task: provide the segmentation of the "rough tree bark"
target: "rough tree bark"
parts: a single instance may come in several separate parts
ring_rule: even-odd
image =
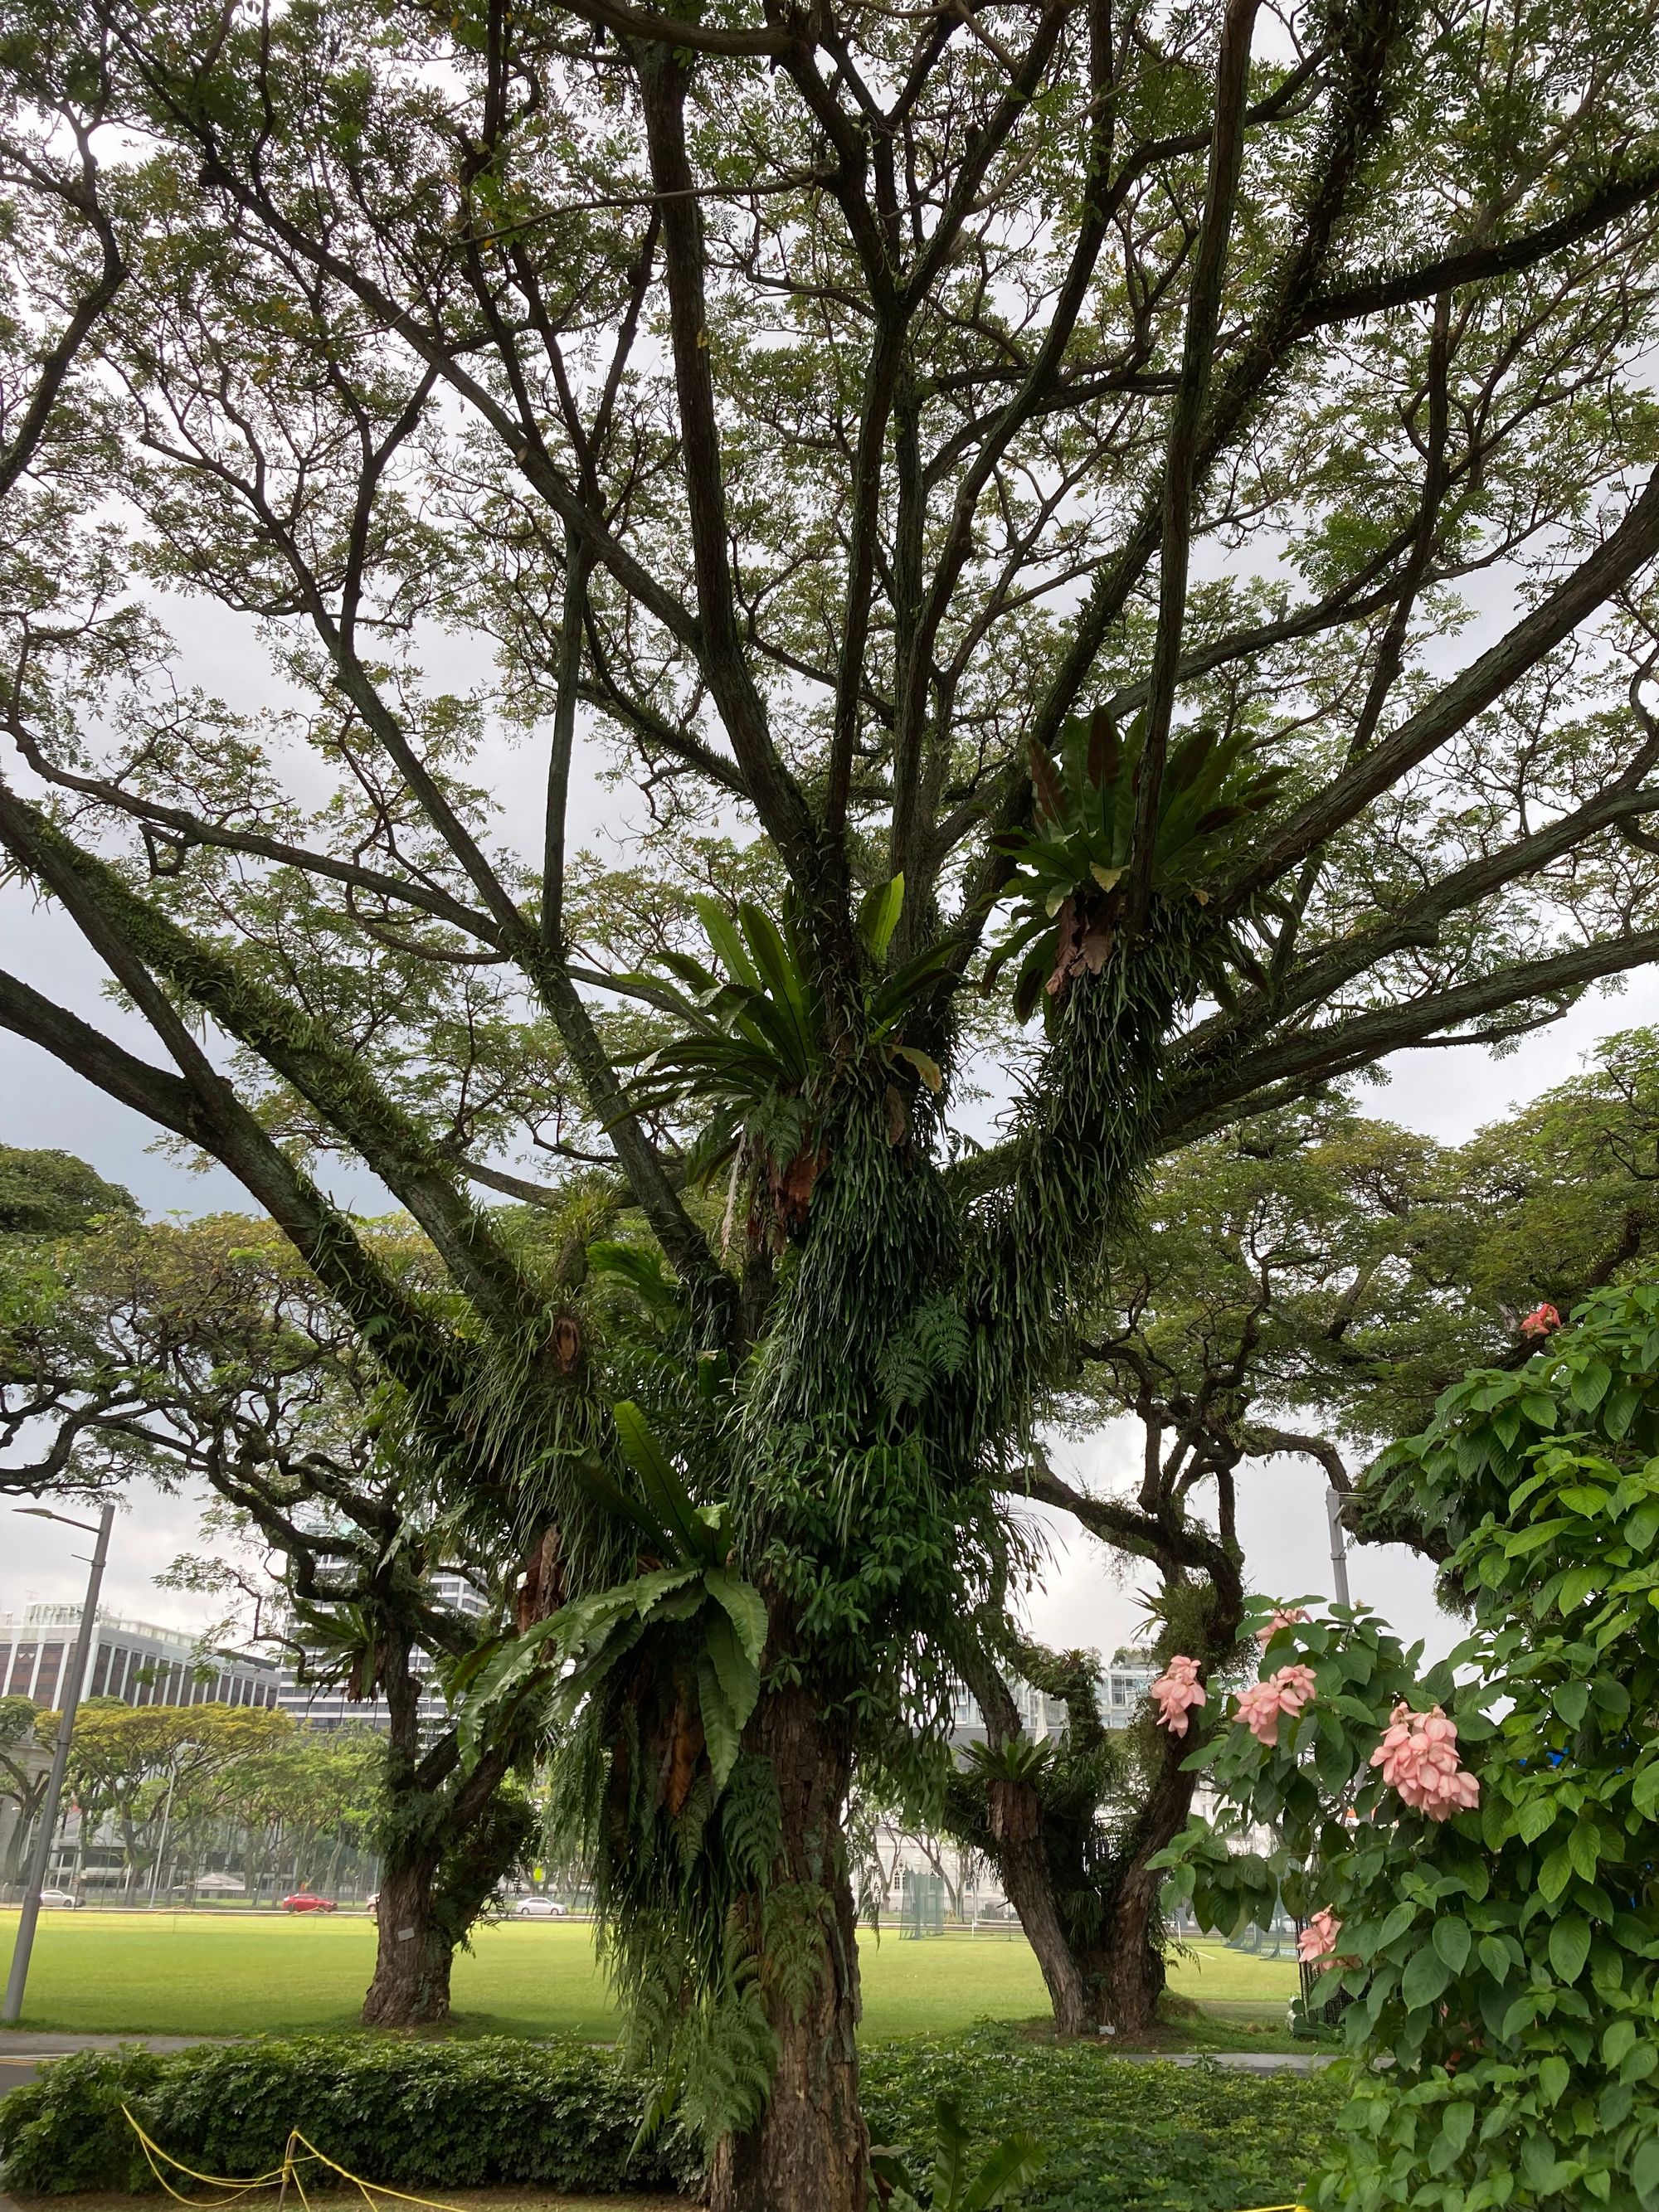
[[[1096,2023],[1081,1963],[1073,1949],[1056,1902],[1054,1869],[1049,1863],[1042,1802],[1034,1782],[1006,1778],[988,1786],[987,1833],[1006,1897],[1013,1905],[1039,1964],[1049,1995],[1056,2028],[1063,2036],[1091,2033]],[[977,1644],[963,1652],[961,1672],[985,1719],[989,1747],[999,1751],[1021,1733],[1018,1709],[994,1657]]]
[[[781,1845],[768,1900],[752,1900],[763,1928],[787,1887],[818,1920],[819,1960],[815,1985],[803,2003],[778,1984],[763,1944],[761,1986],[780,2055],[767,2112],[752,2129],[719,2144],[709,2173],[709,2212],[776,2212],[780,2206],[811,2206],[815,2212],[867,2212],[871,2191],[867,2135],[860,2105],[856,2030],[860,2013],[854,1905],[843,1845],[845,1806],[851,1773],[850,1744],[843,1729],[829,1723],[801,1688],[786,1688],[764,1695],[745,1733],[746,1746],[770,1761],[781,1802]],[[799,1926],[799,1915],[778,1915],[784,1925]]]
[[[361,2014],[365,2025],[384,2027],[424,2026],[442,2021],[449,2013],[453,1941],[441,1926],[434,1908],[434,1891],[441,1853],[434,1848],[389,1858],[380,1886],[377,1911],[378,1937],[375,1970]]]
[[[422,1682],[412,1667],[413,1646],[394,1631],[387,1638],[381,1678],[388,1707],[389,1729],[383,1867],[378,1900],[376,1966],[361,2015],[366,2025],[396,2028],[432,2025],[448,2016],[453,1954],[520,1854],[526,1830],[524,1820],[507,1817],[499,1791],[514,1759],[511,1745],[489,1745],[465,1776],[458,1775],[459,1747],[452,1729],[422,1751],[419,1708]]]

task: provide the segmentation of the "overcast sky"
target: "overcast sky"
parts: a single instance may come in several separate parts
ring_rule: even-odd
[[[1565,1021],[1527,1038],[1506,1058],[1470,1049],[1404,1054],[1388,1065],[1388,1085],[1360,1091],[1364,1109],[1454,1142],[1574,1072],[1598,1036],[1659,1018],[1659,979],[1650,969],[1631,978],[1622,994],[1589,995]],[[0,1032],[0,1141],[79,1153],[155,1214],[246,1208],[246,1196],[224,1170],[199,1171],[157,1146],[147,1122],[84,1085],[42,1051]],[[1310,1465],[1278,1462],[1251,1471],[1241,1483],[1239,1527],[1253,1587],[1279,1596],[1329,1591],[1331,1580],[1322,1479]],[[1138,1638],[1143,1616],[1118,1563],[1091,1539],[1069,1534],[1051,1519],[1052,1557],[1029,1607],[1032,1628],[1048,1642],[1106,1650]],[[70,926],[12,887],[0,890],[0,933],[7,967],[82,1013],[114,1028],[137,1053],[156,1056],[142,1024],[108,1004],[100,970]],[[193,1628],[208,1618],[207,1602],[155,1589],[154,1579],[179,1552],[196,1548],[197,1501],[134,1493],[118,1524],[106,1583],[107,1605],[129,1615]],[[83,1540],[64,1527],[19,1517],[0,1507],[0,1613],[78,1597],[84,1586]],[[270,696],[265,657],[236,619],[197,605],[172,610],[190,647],[185,672],[205,688],[251,708],[250,681]],[[1443,1650],[1462,1632],[1434,1608],[1428,1565],[1404,1551],[1364,1551],[1352,1563],[1354,1595],[1388,1613],[1401,1632]],[[573,840],[625,852],[628,832],[626,796],[590,774],[577,776],[571,798]],[[491,744],[488,775],[509,825],[540,818],[533,750]],[[1105,1427],[1073,1462],[1075,1472],[1102,1479],[1129,1472],[1138,1442],[1127,1423]],[[435,639],[422,643],[428,676],[463,690],[485,672],[462,646]],[[363,1211],[380,1212],[389,1201],[371,1176],[336,1178],[334,1195]]]

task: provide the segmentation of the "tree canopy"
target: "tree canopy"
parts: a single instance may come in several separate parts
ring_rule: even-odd
[[[600,1911],[628,1942],[642,2053],[702,2101],[720,2212],[864,2212],[869,2175],[855,2081],[856,1964],[842,1816],[855,1759],[905,1719],[938,1732],[954,1640],[1018,1560],[1000,1499],[1026,1482],[1033,1420],[1076,1351],[1153,1160],[1407,1045],[1510,1037],[1659,951],[1654,918],[1656,416],[1650,392],[1656,25],[1640,0],[1420,9],[1390,0],[1179,9],[1032,0],[989,9],[565,4],[22,1],[3,43],[5,731],[0,836],[11,872],[77,927],[153,1040],[146,1058],[23,975],[0,976],[0,1021],[240,1176],[361,1334],[447,1482],[521,1501],[526,1528],[555,1528],[573,1596],[701,1554],[715,1527],[767,1609],[766,1683],[728,1777],[700,1717],[718,1665],[685,1618],[619,1599],[639,1646],[593,1707],[581,1771],[589,1815],[629,1824]],[[596,1239],[633,1274],[647,1416],[666,1443],[630,1454],[586,1364],[576,1291]],[[431,1242],[434,1279],[407,1281],[323,1191],[330,1152],[372,1170]],[[616,775],[654,836],[619,875],[570,849],[571,787],[596,765]],[[195,688],[162,621],[180,599],[212,602],[254,672],[244,700]],[[574,1172],[592,1175],[586,1235],[526,1241],[478,1194],[538,1200]],[[1005,1138],[974,1152],[960,1111],[991,1047],[1015,1084]]]
[[[0,1145],[0,1235],[47,1238],[71,1234],[103,1214],[133,1214],[137,1209],[128,1191],[105,1180],[77,1157],[62,1151],[22,1149]]]

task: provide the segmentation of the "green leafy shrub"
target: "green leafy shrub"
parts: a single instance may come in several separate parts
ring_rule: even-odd
[[[340,2035],[201,2048],[161,2057],[137,2050],[76,2054],[0,2103],[0,2148],[5,2185],[18,2193],[155,2187],[119,2108],[124,2100],[166,2150],[204,2170],[239,2176],[270,2168],[294,2125],[349,2169],[375,2182],[434,2188],[522,2182],[586,2191],[697,2185],[699,2152],[682,2136],[630,2156],[644,2098],[610,2052],[590,2045],[492,2041],[430,2045]],[[1043,2167],[1021,2199],[1023,2212],[1224,2212],[1288,2201],[1325,2155],[1339,2099],[1321,2076],[1228,2075],[1212,2068],[1121,2063],[1093,2047],[1034,2045],[1007,2028],[984,2027],[957,2039],[877,2045],[864,2057],[865,2103],[872,2133],[916,2170],[927,2171],[937,2153],[940,2097],[963,2098],[971,2131],[960,2155],[971,2174],[1004,2138],[1024,2135],[1042,2146]]]
[[[1043,2153],[1033,2139],[1022,2132],[1006,2137],[976,2166],[970,2150],[971,2135],[963,2119],[958,2099],[942,2094],[936,2102],[938,2134],[930,2169],[924,2179],[913,2172],[899,2154],[884,2148],[872,2150],[871,2162],[879,2198],[899,2212],[992,2212],[1022,2200],[1025,2185],[1041,2168]]]
[[[581,2045],[535,2045],[503,2039],[425,2045],[347,2037],[312,2037],[198,2048],[161,2058],[137,2050],[76,2054],[0,2103],[0,2170],[9,2190],[41,2194],[95,2187],[137,2190],[155,2186],[121,2104],[170,2154],[205,2171],[235,2177],[268,2170],[279,2160],[290,2129],[296,2127],[332,2159],[372,2182],[458,2187],[529,2182],[570,2191],[689,2185],[701,2165],[697,2154],[673,2136],[633,2156],[643,2099],[609,2051]]]
[[[1520,1370],[1476,1374],[1444,1395],[1425,1434],[1393,1448],[1376,1472],[1455,1539],[1444,1575],[1474,1614],[1477,1633],[1419,1681],[1418,1662],[1363,1610],[1284,1625],[1262,1655],[1264,1679],[1310,1668],[1313,1694],[1298,1712],[1284,1710],[1273,1745],[1239,1726],[1220,1731],[1191,1762],[1210,1765],[1231,1806],[1213,1834],[1197,1823],[1164,1856],[1203,1919],[1224,1926],[1261,1916],[1277,1884],[1304,1918],[1321,1912],[1334,1975],[1358,1999],[1343,2018],[1347,2089],[1340,2152],[1321,2184],[1319,2203],[1362,2212],[1488,2212],[1488,2208],[1656,2212],[1659,2203],[1659,1285],[1636,1283],[1601,1293]],[[1375,1759],[1398,1702],[1419,1714],[1442,1706],[1474,1802],[1413,1808]],[[1228,1841],[1260,1821],[1277,1828],[1283,1847],[1268,1860],[1230,1850]]]
[[[1004,2139],[1022,2135],[1042,2147],[1044,2162],[1019,2199],[1023,2212],[1231,2212],[1292,2201],[1328,2155],[1334,2123],[1343,2100],[1323,2074],[1245,2075],[1211,2066],[1122,2061],[1094,2045],[1035,2045],[1008,2027],[985,2027],[957,2039],[882,2044],[865,2055],[862,2100],[873,2141],[894,2148],[912,2170],[926,2170],[936,2153],[939,2098],[960,2098],[972,2131],[963,2155],[972,2169]]]

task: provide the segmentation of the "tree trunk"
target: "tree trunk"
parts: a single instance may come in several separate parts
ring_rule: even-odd
[[[781,1846],[769,1899],[775,1914],[783,1892],[793,1886],[804,1904],[816,1903],[821,1942],[817,1985],[798,2010],[771,1982],[763,1953],[760,1983],[780,2053],[770,2100],[756,2126],[719,2144],[710,2171],[709,2212],[867,2212],[871,2192],[867,2132],[860,2112],[855,2031],[860,2011],[854,1901],[846,1863],[843,1819],[850,1770],[848,1747],[815,1710],[806,1691],[792,1687],[763,1698],[746,1735],[749,1746],[770,1761],[780,1796]]]
[[[1189,1741],[1160,1735],[1158,1766],[1112,1869],[1105,1924],[1100,1940],[1088,1947],[1081,1965],[1102,2018],[1123,2034],[1142,2034],[1153,2026],[1167,1978],[1158,1911],[1165,1876],[1147,1863],[1179,1834],[1188,1819],[1198,1777],[1184,1768]]]
[[[386,1868],[380,1892],[377,1911],[378,1942],[375,1973],[366,1996],[362,2016],[365,2025],[392,2028],[429,2025],[444,2020],[449,2013],[453,1945],[434,1911],[434,1892],[439,1857],[434,1850]]]
[[[1109,1938],[1085,1962],[1091,1983],[1097,1990],[1101,2014],[1121,2034],[1143,2034],[1155,2025],[1158,2004],[1167,1983],[1165,1955],[1152,1936],[1160,1876],[1146,1877],[1143,1870],[1131,1874],[1120,1891],[1108,1924]]]
[[[8,1842],[7,1853],[3,1873],[0,1875],[0,1887],[9,1889],[23,1885],[28,1846],[33,1838],[36,1814],[32,1808],[27,1814],[21,1809]]]
[[[1057,2033],[1068,2036],[1091,2034],[1097,2021],[1091,1984],[1073,1948],[1058,1906],[1041,1798],[1034,1783],[1006,1778],[990,1781],[987,1787],[985,1850],[998,1872],[1006,1899],[1014,1906],[1042,1971],[1050,1998]],[[1000,1751],[1024,1734],[1018,1709],[994,1656],[988,1650],[972,1645],[961,1655],[961,1673],[980,1708],[991,1748]]]
[[[1088,1982],[1068,1941],[1059,1914],[1042,1832],[1042,1810],[1036,1790],[1030,1783],[1003,1780],[989,1784],[991,1831],[996,1844],[995,1862],[1007,1900],[1013,1905],[1036,1956],[1049,1994],[1057,2032],[1067,2037],[1092,2033],[1096,2024]]]

